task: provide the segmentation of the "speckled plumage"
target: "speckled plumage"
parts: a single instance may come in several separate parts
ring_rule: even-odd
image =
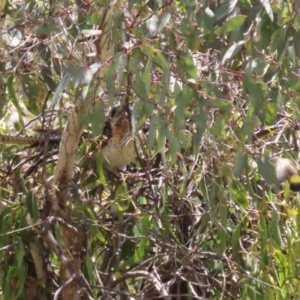
[[[130,109],[127,109],[121,106],[113,107],[111,114],[111,119],[108,124],[106,130],[104,130],[108,136],[108,138],[102,147],[101,151],[103,158],[103,164],[106,169],[112,172],[125,169],[125,167],[134,161],[137,155],[136,151],[135,144],[138,140],[132,134],[131,113]]]
[[[35,136],[17,135],[19,136],[11,135],[0,135],[0,143],[5,144],[12,144],[25,145],[38,144],[42,144],[44,143],[46,139],[45,135],[39,136]],[[50,135],[49,138],[49,142],[59,142],[60,140],[60,136],[56,135]]]
[[[99,138],[102,157],[103,165],[108,171],[117,172],[125,169],[125,167],[134,161],[137,155],[135,146],[136,138],[132,134],[131,113],[130,109],[123,106],[114,106],[111,111],[110,116],[106,121],[103,131],[103,135]],[[29,147],[36,147],[43,146],[48,138],[48,146],[52,149],[59,146],[60,140],[60,136],[57,131],[48,135],[46,132],[40,131],[40,135],[36,136],[28,136],[22,135],[18,136],[10,135],[0,135],[0,143],[5,144],[30,145]]]

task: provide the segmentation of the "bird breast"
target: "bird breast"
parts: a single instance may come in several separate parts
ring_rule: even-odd
[[[113,171],[124,170],[126,166],[132,163],[135,159],[137,155],[136,152],[135,143],[137,143],[138,138],[134,138],[131,134],[122,139],[121,141],[117,139],[112,138],[108,140],[106,145],[102,148],[103,164],[105,168],[109,171]]]

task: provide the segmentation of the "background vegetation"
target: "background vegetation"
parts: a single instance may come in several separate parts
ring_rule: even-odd
[[[274,1],[221,0],[143,1],[134,0],[96,1],[30,1],[2,1],[0,79],[1,134],[35,134],[35,128],[61,128],[66,149],[50,150],[47,144],[41,149],[1,145],[0,276],[2,299],[299,299],[300,243],[299,196],[290,194],[287,188],[280,194],[274,187],[274,173],[267,159],[272,154],[298,158],[299,148],[299,105],[300,5],[296,0]],[[91,146],[91,139],[101,134],[108,109],[118,101],[122,103],[129,98],[132,105],[136,132],[144,128],[143,155],[137,159],[134,170],[118,179],[111,178],[103,171],[99,155]],[[84,138],[79,140],[84,128]]]

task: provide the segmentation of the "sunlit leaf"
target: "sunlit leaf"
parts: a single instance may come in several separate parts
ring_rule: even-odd
[[[238,1],[236,0],[227,0],[223,2],[222,5],[219,6],[215,13],[215,17],[218,21],[219,20],[229,15],[232,11],[236,5]]]
[[[81,32],[85,37],[96,36],[101,34],[103,32],[100,30],[82,30]]]
[[[161,32],[166,25],[168,24],[171,17],[171,12],[170,14],[169,12],[165,14],[160,21],[157,29],[157,33]]]
[[[262,0],[260,1],[265,9],[266,12],[272,21],[273,21],[273,12],[271,6],[271,4],[269,0]]]
[[[118,87],[120,87],[123,79],[125,75],[124,71],[128,60],[126,55],[120,55],[118,59],[117,66],[116,70],[117,78]]]
[[[158,50],[148,45],[142,45],[140,48],[143,53],[151,59],[163,69],[167,70],[169,67],[167,62],[163,54]]]
[[[241,49],[244,44],[244,41],[238,41],[240,42],[235,42],[229,47],[225,53],[222,58],[221,63],[222,64],[226,63],[226,62],[231,60]]]
[[[235,181],[233,181],[232,184],[232,192],[231,190],[232,197],[235,202],[236,203],[245,209],[248,209],[249,203],[249,198],[247,194],[247,191],[244,190],[240,184]]]
[[[158,28],[159,20],[157,16],[153,14],[150,18],[147,19],[145,23],[147,31],[147,37],[150,38],[154,37],[157,33],[158,32]]]
[[[223,23],[223,24],[214,31],[215,34],[222,34],[236,30],[241,26],[243,25],[247,16],[243,15],[237,15]]]
[[[68,84],[72,77],[71,74],[67,73],[66,73],[63,78],[58,85],[52,98],[52,100],[50,104],[50,108],[53,108],[56,104],[61,96],[64,90]]]

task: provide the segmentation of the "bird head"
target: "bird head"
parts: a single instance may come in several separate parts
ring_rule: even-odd
[[[129,105],[124,104],[126,105],[115,105],[112,109],[110,115],[110,123],[112,134],[113,135],[122,135],[133,132],[132,131],[131,115],[132,115]]]

